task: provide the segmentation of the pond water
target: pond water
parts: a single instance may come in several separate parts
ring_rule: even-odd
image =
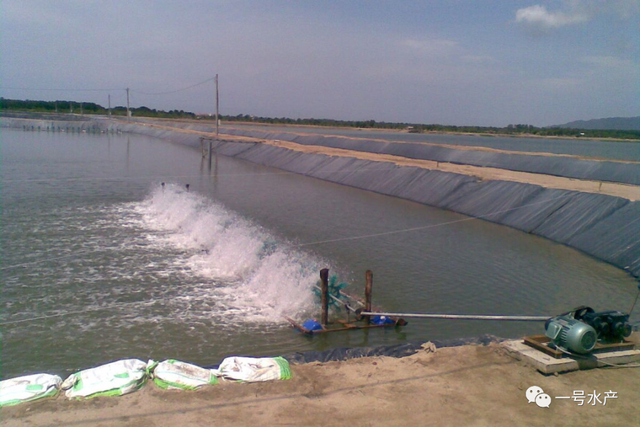
[[[36,132],[2,129],[0,183],[0,326],[2,335],[1,378],[44,371],[63,375],[120,358],[173,358],[207,366],[218,364],[227,355],[284,355],[300,351],[476,336],[484,332],[510,338],[544,331],[541,323],[413,320],[404,328],[337,333],[309,338],[294,331],[282,317],[288,315],[300,321],[320,315],[313,289],[320,269],[326,267],[356,295],[363,294],[365,270],[374,272],[374,304],[387,311],[480,314],[556,314],[584,304],[600,309],[628,310],[637,292],[636,281],[627,273],[567,247],[516,230],[418,204],[313,179],[225,157],[215,158],[210,168],[197,150],[140,135],[97,135]]]

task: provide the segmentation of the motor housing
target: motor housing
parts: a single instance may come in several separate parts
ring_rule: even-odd
[[[591,326],[579,320],[568,314],[564,314],[547,320],[545,324],[545,335],[552,340],[555,345],[576,353],[583,354],[589,354],[596,345],[598,337],[596,330]]]

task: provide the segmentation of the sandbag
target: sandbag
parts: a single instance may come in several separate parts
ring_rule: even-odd
[[[171,359],[158,363],[149,363],[150,367],[148,369],[155,384],[164,389],[174,389],[193,390],[203,386],[217,384],[218,380],[213,371],[191,364]]]
[[[63,382],[61,388],[66,390],[65,395],[69,398],[87,398],[99,396],[118,396],[133,392],[141,387],[145,384],[147,378],[146,363],[136,359],[129,359],[116,361],[108,364],[74,373]]]
[[[283,380],[291,378],[291,373],[288,361],[282,357],[268,358],[228,357],[223,360],[216,372],[217,375],[226,379],[248,382],[256,382],[282,379]]]
[[[55,396],[58,392],[62,381],[60,377],[56,375],[44,374],[35,374],[31,375],[0,381],[0,407],[5,406],[10,406],[43,398]]]

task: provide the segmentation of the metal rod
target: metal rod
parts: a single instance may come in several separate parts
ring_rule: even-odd
[[[360,299],[349,294],[341,290],[340,293],[342,295],[353,301],[358,305],[362,307],[364,307],[364,303]]]
[[[357,311],[347,303],[334,296],[329,293],[328,296],[332,299],[337,303],[343,306],[348,310],[355,313]],[[320,291],[322,291],[321,287],[314,285],[314,287]]]
[[[544,321],[553,316],[520,316],[498,315],[475,315],[453,314],[432,314],[410,313],[371,312],[362,311],[360,315],[367,316],[379,316],[396,317],[419,318],[442,319],[476,320],[488,320],[511,321]]]

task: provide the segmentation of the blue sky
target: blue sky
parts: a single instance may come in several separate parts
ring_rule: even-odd
[[[544,126],[580,119],[640,115],[640,0],[472,1],[197,1],[1,0],[0,5],[0,94],[6,98],[90,101],[106,105],[109,92],[114,106],[126,104],[124,88],[131,87],[131,105],[212,113],[215,107],[213,82],[166,95],[148,95],[180,89],[220,74],[221,113],[283,117],[305,117],[489,126],[522,123]],[[92,89],[101,91],[70,91],[78,89]]]

